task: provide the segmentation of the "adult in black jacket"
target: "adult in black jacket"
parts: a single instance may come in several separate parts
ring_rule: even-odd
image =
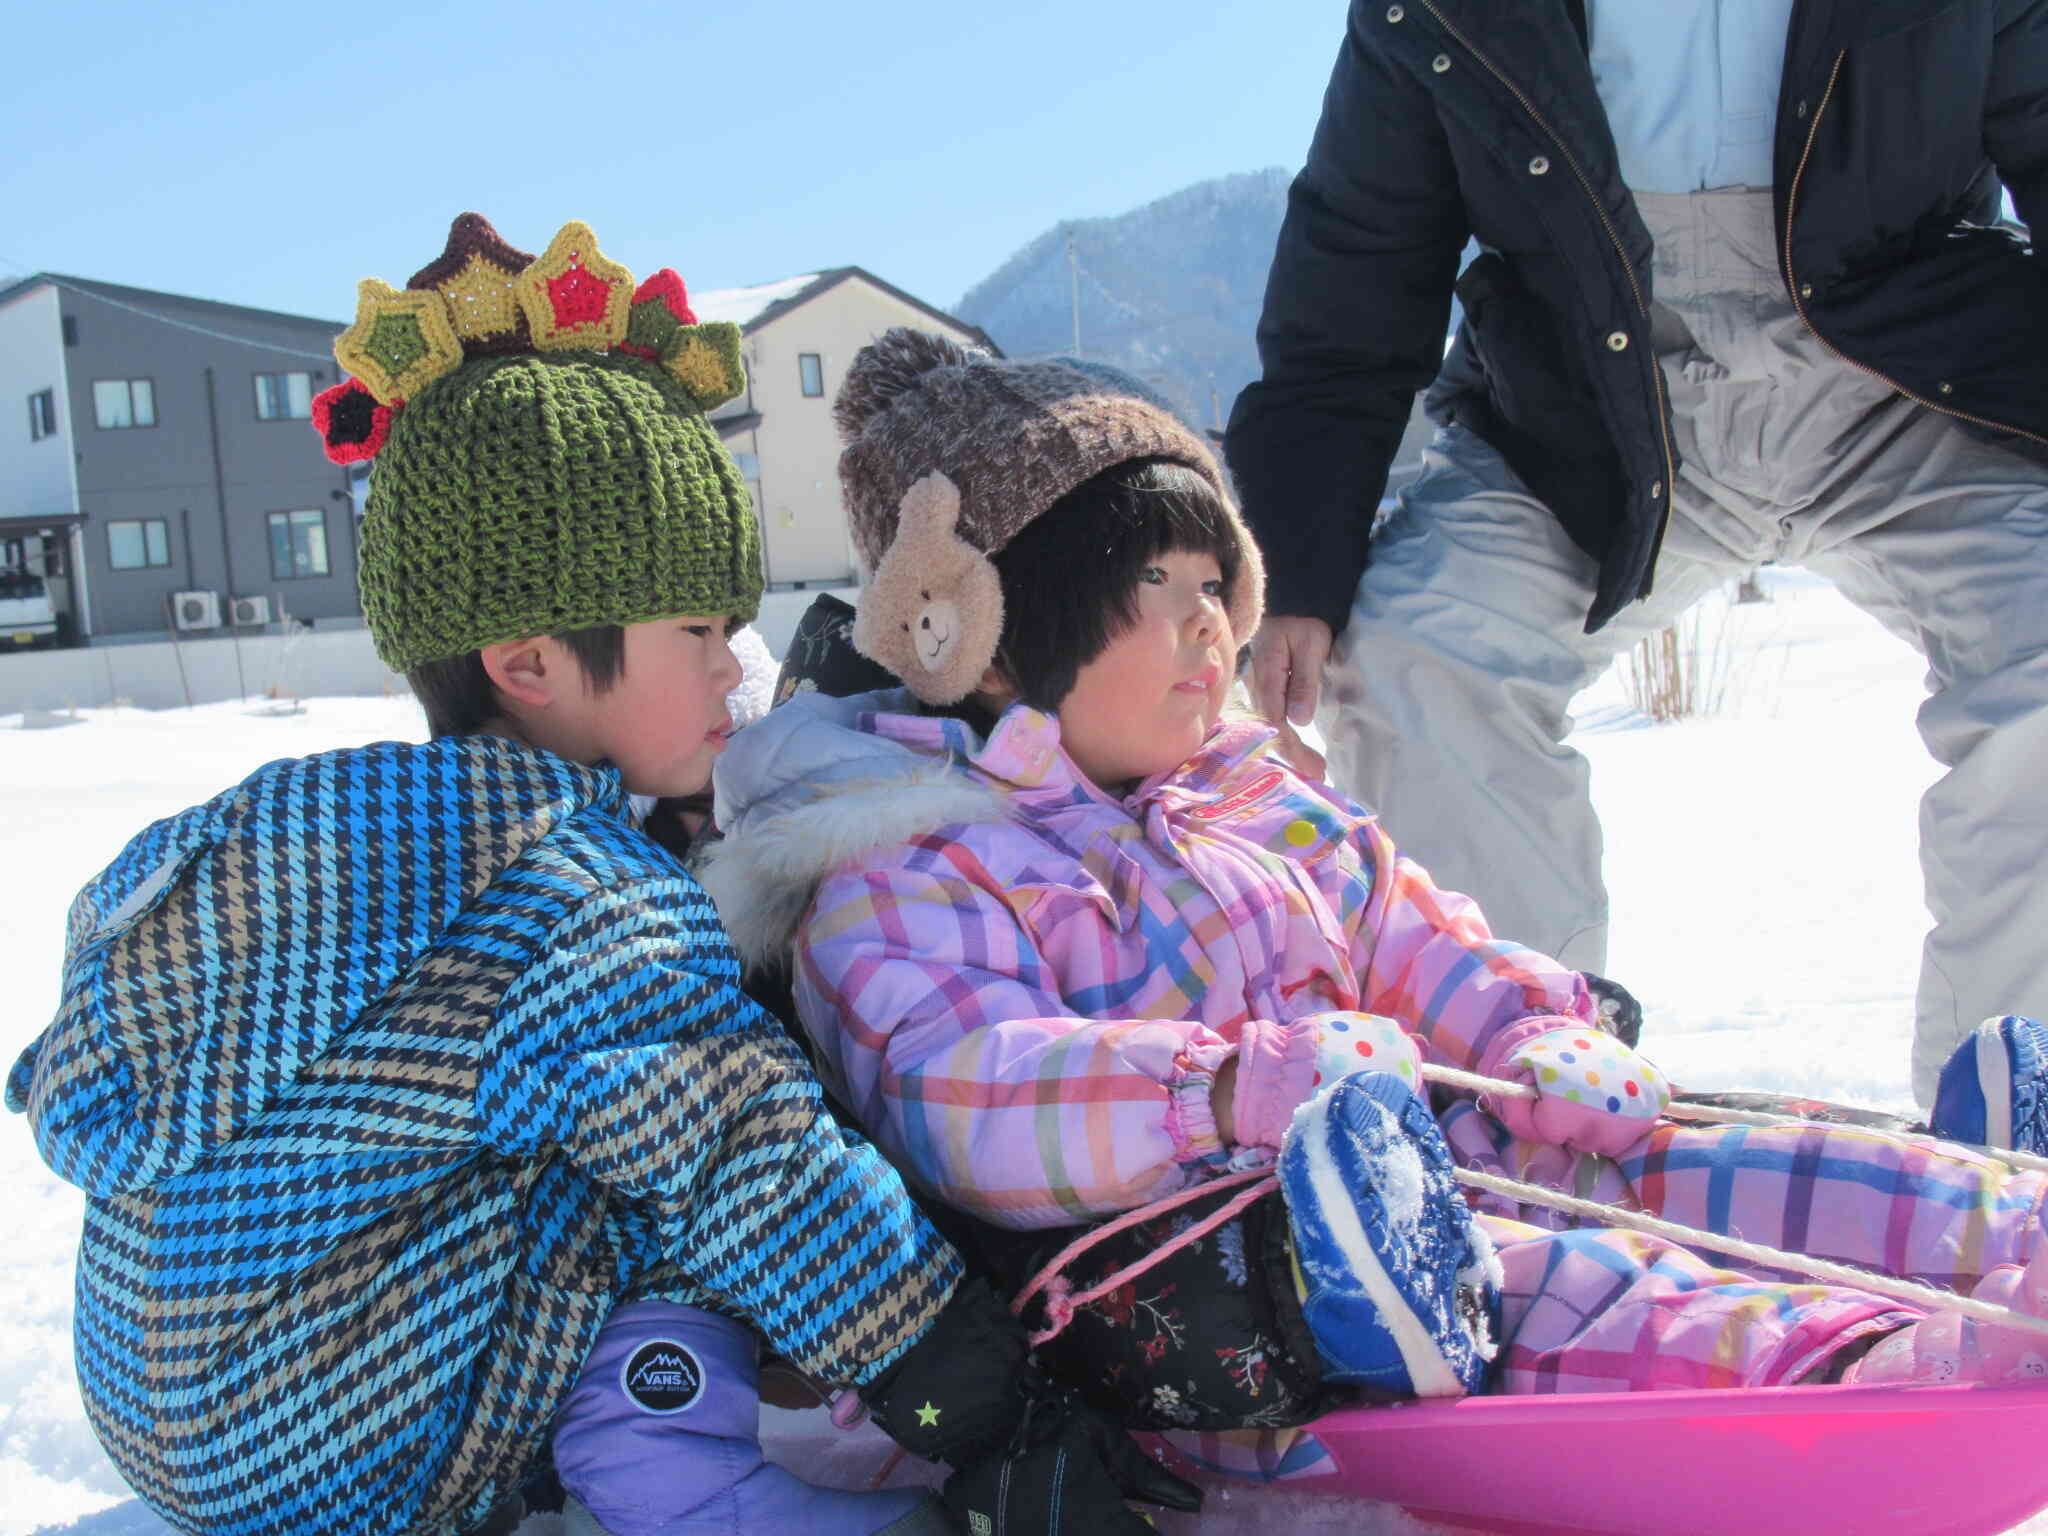
[[[1562,745],[1569,697],[1628,645],[1743,568],[1775,559],[1814,567],[1928,655],[1933,691],[1919,722],[1946,773],[1923,806],[1923,861],[1933,916],[1919,993],[1914,1086],[1924,1098],[1953,1043],[1987,1011],[2048,1009],[2048,888],[2033,875],[2048,846],[2048,330],[2048,270],[2021,231],[1999,223],[2001,181],[2023,222],[2048,222],[2048,0],[1746,0],[1659,0],[1355,0],[1306,166],[1293,186],[1258,332],[1264,373],[1236,402],[1227,455],[1269,569],[1268,620],[1254,651],[1254,690],[1271,716],[1321,717],[1342,787],[1378,807],[1441,881],[1476,893],[1501,931],[1590,970],[1604,963],[1606,904],[1583,760]],[[1711,82],[1742,80],[1741,48],[1771,64],[1752,157],[1723,154],[1674,184],[1669,127],[1714,111]],[[1373,518],[1414,392],[1430,385],[1440,430],[1424,469],[1374,540]],[[1705,142],[1741,140],[1740,103],[1723,99]],[[1442,348],[1454,286],[1466,317],[1448,356]],[[1788,795],[1828,793],[1780,763]]]

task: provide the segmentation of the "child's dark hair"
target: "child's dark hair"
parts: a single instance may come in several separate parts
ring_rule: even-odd
[[[501,702],[477,651],[460,656],[423,663],[407,672],[407,680],[424,710],[432,739],[475,732],[502,713]],[[624,670],[624,628],[618,624],[602,624],[555,635],[571,653],[595,693],[606,693]]]
[[[1145,567],[1166,552],[1181,551],[1213,555],[1221,569],[1226,602],[1239,578],[1239,548],[1225,504],[1203,474],[1168,459],[1141,459],[1120,464],[1085,481],[1034,519],[991,558],[1000,578],[1005,612],[995,661],[1026,704],[1051,713],[1074,687],[1079,672],[1136,620],[1139,580]]]

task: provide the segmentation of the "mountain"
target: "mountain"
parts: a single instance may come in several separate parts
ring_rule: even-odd
[[[985,330],[1009,357],[1020,358],[1075,352],[1075,297],[1077,289],[1080,355],[1119,366],[1148,382],[1198,426],[1220,426],[1239,390],[1259,374],[1254,334],[1290,179],[1287,171],[1271,168],[1197,183],[1122,215],[1063,222],[1032,241],[953,306],[953,312]]]
[[[1240,389],[1260,374],[1254,335],[1291,177],[1278,167],[1200,182],[1119,216],[1063,222],[1032,241],[952,307],[955,314],[981,327],[1013,359],[1074,353],[1077,299],[1080,354],[1114,364],[1146,381],[1197,427],[1221,427]],[[1432,432],[1417,398],[1388,479],[1389,492],[1414,479]]]

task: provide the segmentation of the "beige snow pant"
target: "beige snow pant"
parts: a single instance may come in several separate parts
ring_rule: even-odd
[[[1924,947],[1913,1058],[1914,1093],[1926,1104],[1949,1050],[1983,1015],[2048,1009],[2048,468],[1963,431],[1825,352],[1789,305],[1778,271],[1768,191],[1737,191],[1637,198],[1655,241],[1653,334],[1671,393],[1682,467],[1652,594],[1592,636],[1582,633],[1596,569],[1488,444],[1460,428],[1441,432],[1379,535],[1326,678],[1322,720],[1334,783],[1382,812],[1401,844],[1442,884],[1474,894],[1498,931],[1585,970],[1604,968],[1608,909],[1586,760],[1565,744],[1569,702],[1622,652],[1755,564],[1800,564],[1820,574],[1927,657],[1929,693],[1917,726],[1945,773],[1921,803],[1921,855],[1933,927]],[[1759,765],[1796,797],[1829,793],[1783,762]],[[1673,807],[1673,815],[1710,814],[1712,807]]]

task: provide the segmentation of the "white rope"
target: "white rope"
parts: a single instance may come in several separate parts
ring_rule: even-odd
[[[1991,1325],[2048,1336],[2048,1319],[1932,1287],[1732,1237],[1699,1230],[1636,1211],[1568,1195],[1538,1185],[1459,1167],[1453,1174],[1463,1184],[1607,1226],[1624,1228],[1692,1247],[1701,1247],[1751,1262],[1905,1302],[1927,1312],[1951,1311]],[[1537,1091],[1525,1085],[1491,1079],[1445,1067],[1425,1066],[1422,1074],[1428,1080],[1504,1097],[1535,1098]],[[1756,1124],[1807,1124],[1792,1117],[1748,1117]]]

